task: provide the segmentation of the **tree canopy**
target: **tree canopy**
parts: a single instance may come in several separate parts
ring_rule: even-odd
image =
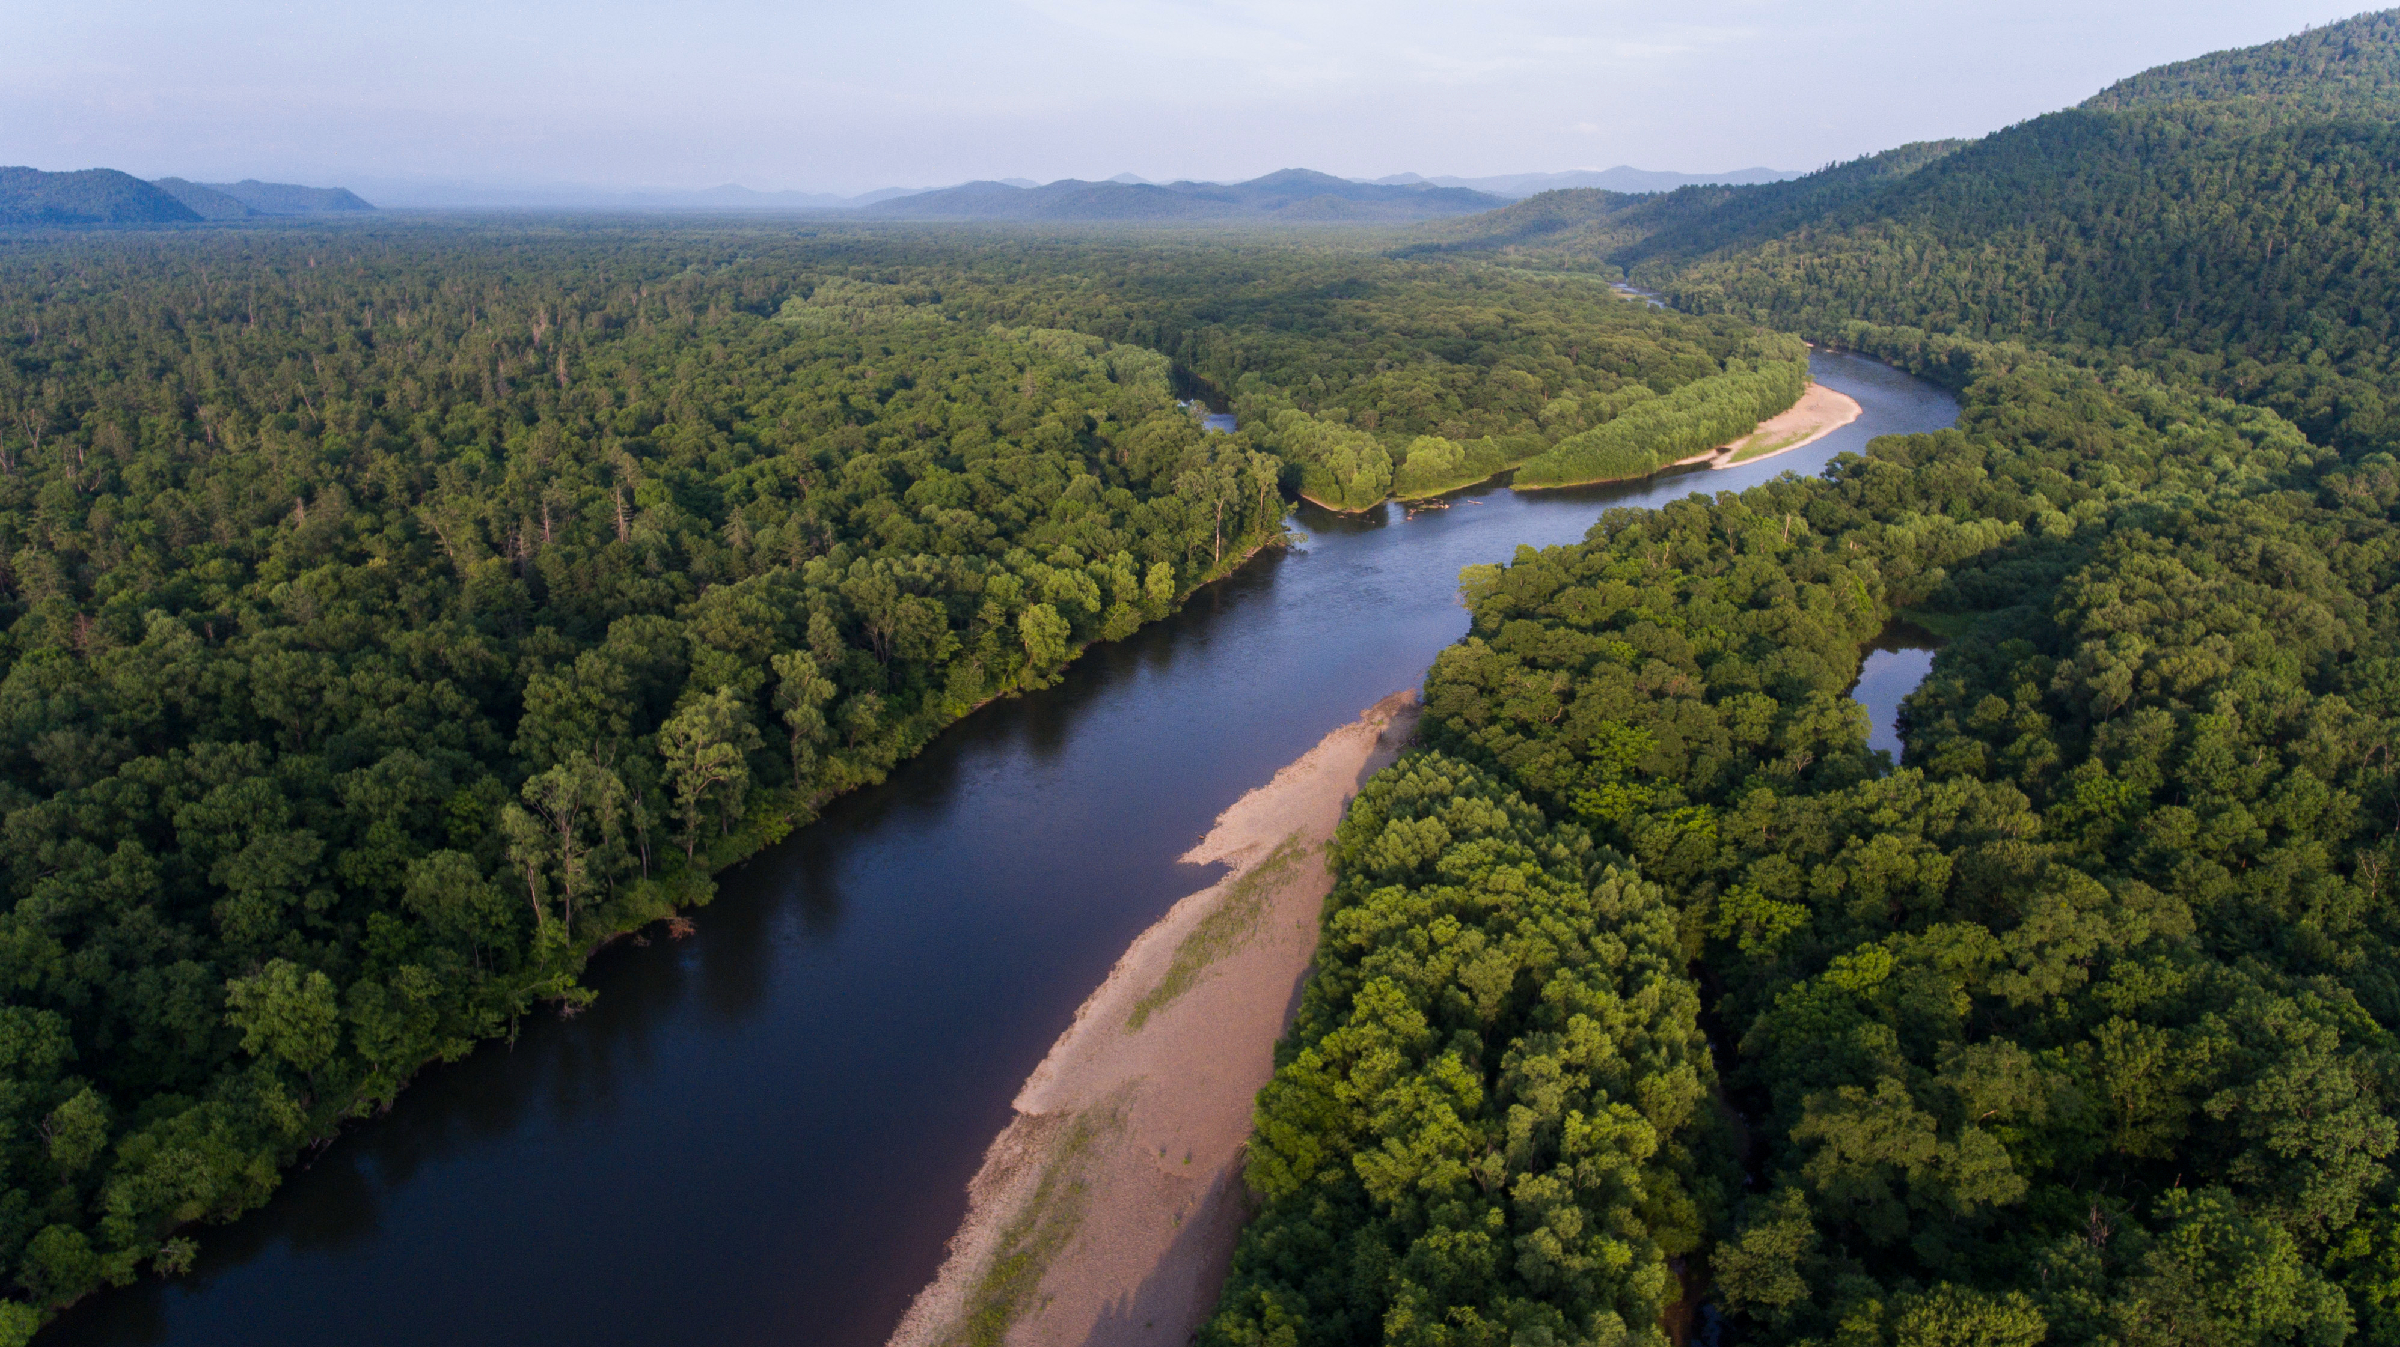
[[[1822,476],[1604,516],[1584,541],[1462,576],[1473,627],[1427,677],[1424,749],[1363,791],[1338,851],[1322,976],[1261,1100],[1253,1183],[1266,1200],[1207,1339],[1222,1343],[1660,1342],[1667,1301],[1711,1301],[1747,1341],[1795,1346],[2398,1342],[2400,967],[2400,794],[2390,764],[2400,733],[2400,465],[2387,416],[2385,140],[2391,16],[2171,69],[1965,148],[1899,152],[1792,184],[1528,207],[1417,250],[1589,266],[1613,257],[1684,305],[1770,322],[1890,360],[1961,391],[1954,430],[1878,440]],[[1580,1212],[1581,1252],[1629,1280],[1528,1289],[1552,1247],[1539,1165],[1520,1167],[1512,1062],[1552,1050],[1551,1024],[1500,1020],[1353,1057],[1330,1047],[1387,1013],[1362,990],[1371,967],[1434,1016],[1475,1006],[1496,940],[1437,884],[1493,893],[1500,858],[1577,856],[1581,886],[1554,864],[1506,890],[1565,929],[1602,894],[1655,893],[1623,929],[1676,931],[1643,1028],[1596,1030],[1607,1045],[1706,1042],[1721,1092],[1649,1124],[1704,1230],[1696,1245],[1630,1185]],[[1951,637],[1903,711],[1901,761],[1867,750],[1863,712],[1846,698],[1867,643],[1902,616]],[[1476,829],[1384,804],[1431,773],[1508,807],[1510,852]],[[1373,1192],[1396,1138],[1436,1139],[1454,1168],[1420,1167],[1419,1191],[1457,1203],[1448,1227]],[[1643,1091],[1609,1067],[1561,1069],[1562,1135],[1585,1135]],[[1441,1043],[1458,1042],[1438,1128],[1393,1105],[1386,1082],[1435,1076]],[[1290,1184],[1288,1154],[1349,1158],[1349,1174]],[[1681,1284],[1622,1290],[1663,1265]]]

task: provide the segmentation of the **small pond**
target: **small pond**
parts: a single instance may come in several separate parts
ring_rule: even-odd
[[[1896,767],[1904,752],[1897,725],[1902,701],[1928,677],[1936,650],[1944,643],[1938,636],[1913,624],[1895,621],[1869,645],[1851,697],[1867,709],[1871,724],[1868,747],[1889,752]]]

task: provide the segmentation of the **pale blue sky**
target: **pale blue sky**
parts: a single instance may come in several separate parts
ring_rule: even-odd
[[[1403,171],[1472,175],[1615,165],[1710,172],[1755,164],[1802,169],[1917,138],[1979,134],[2071,102],[2147,65],[2272,38],[2355,11],[2315,0],[2031,0],[2002,4],[1923,0],[1419,3],[1411,0],[900,0],[835,5],[806,0],[380,0],[377,4],[214,0],[0,0],[0,161],[56,169],[106,165],[142,174],[376,184],[537,183],[673,189],[737,182],[754,188],[852,191],[990,177],[1245,177],[1293,165],[1364,177]]]

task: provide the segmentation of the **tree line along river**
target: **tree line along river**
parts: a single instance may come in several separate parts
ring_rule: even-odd
[[[208,1237],[194,1275],[94,1296],[42,1336],[43,1344],[557,1344],[806,1343],[840,1347],[879,1345],[940,1261],[972,1176],[1020,1084],[1132,939],[1211,873],[1175,861],[1232,801],[1384,694],[1417,684],[1437,652],[1467,628],[1455,581],[1462,567],[1580,538],[1603,509],[1748,486],[1787,471],[1811,473],[1877,435],[1935,430],[1953,422],[1957,404],[1942,390],[1861,358],[1818,353],[1815,377],[1863,405],[1861,418],[1813,445],[1731,470],[1680,469],[1634,484],[1520,495],[1489,484],[1451,497],[1451,508],[1339,516],[1306,507],[1292,519],[1301,545],[1265,555],[1126,642],[1095,647],[1054,688],[982,709],[876,787],[836,802],[821,821],[728,875],[689,939],[611,949],[591,966],[599,1002],[577,1018],[533,1017],[518,1037],[422,1075],[387,1116],[353,1129],[288,1179],[269,1207]],[[1903,632],[1858,689],[1889,747],[1893,711],[1930,660]]]

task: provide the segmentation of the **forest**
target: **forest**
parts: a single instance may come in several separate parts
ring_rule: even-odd
[[[382,222],[260,230],[0,239],[0,824],[9,840],[0,928],[0,1343],[97,1287],[189,1268],[208,1225],[256,1207],[306,1149],[389,1104],[418,1069],[592,996],[578,979],[593,950],[711,896],[711,874],[806,824],[831,796],[876,780],[982,702],[1046,684],[1089,643],[1121,639],[1280,538],[1291,492],[1327,468],[1312,433],[1425,474],[1433,447],[1495,439],[1537,448],[1725,377],[1763,340],[1738,320],[1660,314],[1582,278],[1526,278],[1481,264],[1396,262],[1359,246],[1077,235],[1007,238],[894,227],[825,234],[771,226]],[[1256,430],[1204,433],[1195,398],[1235,405]]]
[[[1714,1321],[1721,1340],[1808,1347],[2400,1343],[2400,776],[2400,427],[2393,424],[2391,128],[2400,21],[2383,14],[2160,70],[1977,142],[1913,145],[1789,182],[1655,194],[1552,193],[1467,222],[1341,234],[386,220],[144,234],[33,231],[0,238],[0,1094],[0,1345],[97,1287],[189,1269],[209,1225],[258,1206],[306,1149],[391,1103],[413,1074],[541,1013],[573,1013],[592,951],[711,897],[712,880],[993,698],[1044,685],[1090,644],[1124,638],[1281,537],[1292,500],[1357,511],[1514,472],[1526,487],[1641,475],[1789,405],[1805,388],[1804,338],[1873,355],[1959,392],[1956,429],[1877,441],[1823,475],[1601,517],[1584,540],[1461,576],[1471,627],[1428,674],[1421,746],[1362,789],[1337,838],[1317,966],[1258,1108],[1247,1174],[1258,1204],[1205,1342],[1260,1347],[1652,1343]],[[1870,751],[1851,688],[1864,646],[1900,618],[1949,638],[1903,715],[1900,760]]]
[[[1603,516],[1584,541],[1462,575],[1473,628],[1428,675],[1423,746],[1364,789],[1337,843],[1319,967],[1258,1110],[1249,1181],[1261,1198],[1208,1343],[1656,1343],[1713,1313],[1724,1341],[1850,1347],[2400,1342],[2400,948],[2400,777],[2400,463],[2384,412],[2389,71],[2400,66],[2400,20],[2382,14],[2134,79],[2080,109],[1957,146],[1759,188],[1690,189],[1645,203],[1534,201],[1406,250],[1632,273],[1687,306],[1760,320],[1885,359],[1961,392],[1956,429],[1876,441],[1823,476]],[[1902,712],[1901,760],[1867,750],[1864,714],[1847,696],[1866,644],[1899,618],[1951,638]],[[1708,249],[1627,254],[1674,217]]]

